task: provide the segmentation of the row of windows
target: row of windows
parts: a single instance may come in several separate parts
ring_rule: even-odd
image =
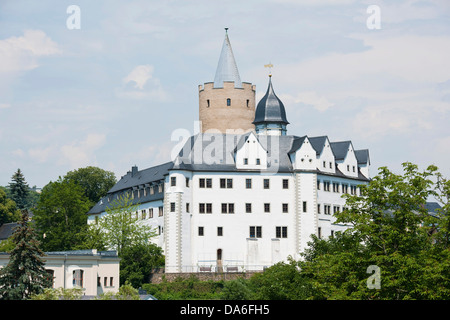
[[[328,192],[332,189],[330,189],[331,185],[332,187],[333,192],[340,193],[349,193],[349,186],[350,188],[350,194],[354,195],[357,194],[357,188],[359,188],[355,185],[349,185],[344,183],[340,183],[327,181],[323,180],[321,184],[321,180],[317,180],[317,189],[321,191],[321,185],[323,185],[323,190]]]
[[[226,214],[235,214],[235,203],[221,203],[221,213]],[[212,203],[199,203],[199,214],[212,214]],[[245,203],[245,213],[253,213],[252,203]],[[265,213],[271,213],[271,203],[264,203],[263,207]],[[282,203],[282,209],[281,207],[283,213],[289,213],[289,203]],[[307,212],[307,202],[303,200],[302,207],[303,212]],[[171,212],[175,212],[175,203],[172,203],[171,204]],[[187,212],[189,212],[189,207],[187,203]],[[173,211],[172,208],[172,204],[173,204]]]
[[[337,205],[323,204],[324,205],[318,204],[317,207],[317,213],[321,214],[322,213],[327,215],[331,215],[331,208],[333,208],[333,214],[337,213],[341,211],[341,206]],[[342,210],[346,210],[347,209],[346,207],[342,207]],[[322,208],[323,206],[323,210],[322,212]]]
[[[225,188],[233,188],[233,178],[220,178],[219,183],[220,188],[224,189]],[[213,187],[212,178],[199,178],[199,188],[211,188]],[[246,189],[251,189],[253,186],[252,178],[248,178],[246,179],[245,180],[245,185]],[[263,188],[266,189],[270,189],[270,179],[263,179]],[[282,182],[282,188],[285,189],[289,189],[289,180],[287,179],[283,179]]]
[[[252,238],[262,238],[262,226],[250,226],[249,229],[249,237]],[[275,229],[275,237],[278,238],[286,238],[288,237],[287,226],[276,226]],[[198,230],[198,236],[204,236],[205,234],[205,227],[199,225]],[[223,227],[219,226],[218,228],[217,226],[217,236],[223,236],[224,232]]]
[[[231,106],[231,99],[229,98],[228,97],[226,101],[227,105],[227,106]],[[250,100],[248,98],[246,101],[246,106],[249,107]],[[209,109],[210,105],[210,101],[211,100],[207,99],[207,106]]]

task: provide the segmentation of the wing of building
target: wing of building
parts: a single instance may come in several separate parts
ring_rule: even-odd
[[[241,81],[229,39],[226,33],[214,81],[199,86],[199,117],[202,124],[202,131],[188,139],[174,160],[157,166],[141,170],[134,166],[88,213],[88,223],[94,223],[99,216],[104,215],[107,207],[122,194],[128,193],[139,206],[138,215],[143,222],[153,226],[158,232],[158,236],[152,240],[163,248],[166,259],[166,272],[231,271],[261,270],[291,256],[298,259],[300,254],[306,247],[312,233],[321,237],[333,236],[334,232],[344,230],[347,226],[336,223],[332,214],[343,209],[346,203],[341,194],[359,192],[358,185],[369,182],[369,150],[356,148],[351,141],[334,141],[327,136],[288,135],[287,127],[289,123],[284,105],[275,93],[273,77],[269,76],[266,95],[255,105],[255,85]]]

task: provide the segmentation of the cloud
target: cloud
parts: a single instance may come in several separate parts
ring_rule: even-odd
[[[10,104],[2,103],[4,104],[0,104],[0,109],[4,109],[9,108],[12,106]]]
[[[135,84],[135,88],[138,88],[142,90],[144,86],[151,77],[152,79],[152,74],[154,69],[153,66],[149,65],[140,65],[136,67],[122,80],[126,84],[130,82],[134,82]]]
[[[104,134],[88,134],[85,140],[65,145],[60,148],[61,156],[61,162],[68,163],[70,164],[71,169],[75,169],[89,165],[95,164],[96,160],[95,151],[105,144],[106,137]]]
[[[61,50],[56,43],[49,38],[42,30],[26,30],[23,36],[17,37],[11,37],[0,41],[0,73],[12,73],[34,69],[39,66],[38,62],[38,58],[57,54],[61,53]]]
[[[318,111],[323,112],[334,105],[333,103],[323,96],[321,96],[317,93],[313,91],[307,92],[302,92],[295,96],[281,95],[280,97],[282,101],[289,104],[292,103],[301,103],[312,106]]]
[[[122,79],[124,86],[116,90],[117,96],[124,98],[128,98],[140,100],[147,99],[154,99],[160,101],[165,101],[168,97],[166,92],[163,88],[161,84],[159,79],[153,76],[154,68],[152,65],[139,65],[134,68],[127,76]],[[134,89],[130,89],[127,85],[130,83],[134,83]]]

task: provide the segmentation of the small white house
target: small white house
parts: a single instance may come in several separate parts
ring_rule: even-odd
[[[112,292],[117,293],[120,285],[119,280],[119,265],[120,259],[115,251],[79,250],[76,251],[46,252],[44,258],[46,271],[53,277],[53,288],[63,288],[67,289],[79,287],[83,289],[83,295],[90,296],[96,296],[102,293]],[[8,264],[9,260],[9,254],[5,253],[0,253],[0,269]]]

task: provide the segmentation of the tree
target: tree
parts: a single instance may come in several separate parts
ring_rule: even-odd
[[[120,281],[123,285],[126,281],[135,288],[139,288],[145,283],[150,282],[150,275],[153,269],[159,267],[164,266],[164,257],[162,253],[162,248],[152,243],[146,243],[124,248],[122,249],[120,265]]]
[[[23,174],[19,168],[12,176],[12,182],[9,183],[10,194],[12,199],[17,205],[18,209],[24,209],[28,207],[28,202],[27,202],[29,195],[29,187],[26,182]]]
[[[90,208],[90,202],[84,194],[83,188],[72,181],[67,181],[60,178],[58,181],[47,184],[43,189],[38,203],[34,211],[34,215],[33,219],[39,232],[42,237],[42,246],[45,251],[58,251],[71,250],[77,246],[82,240],[78,234],[82,232],[87,226],[86,214]]]
[[[446,232],[445,225],[446,220],[430,216],[425,205],[428,198],[437,194],[433,180],[437,174],[437,167],[429,166],[424,172],[419,172],[417,166],[410,163],[403,163],[404,175],[394,174],[385,167],[379,168],[379,173],[366,185],[360,186],[360,195],[345,195],[347,209],[335,214],[337,223],[350,224],[350,228],[330,239],[319,239],[313,237],[310,248],[303,253],[305,258],[299,265],[304,275],[311,279],[314,289],[311,298],[322,299],[450,299],[450,281],[447,273],[450,268],[450,253],[448,248],[436,244],[435,239],[443,239],[442,234]],[[369,280],[377,280],[378,276],[379,288],[369,285]]]
[[[7,197],[6,193],[1,189],[0,190],[0,226],[5,223],[14,222],[18,221],[20,218],[20,210],[18,210],[15,202]]]
[[[68,181],[72,181],[78,184],[82,187],[87,198],[91,201],[93,205],[99,201],[102,197],[106,195],[109,190],[116,184],[116,178],[114,173],[109,171],[104,170],[97,167],[89,166],[85,168],[80,168],[76,170],[68,172],[65,176],[64,179]]]
[[[125,194],[114,200],[106,209],[106,214],[99,219],[97,225],[92,225],[92,231],[101,230],[103,233],[104,242],[108,248],[115,249],[120,257],[124,248],[128,248],[133,246],[146,245],[151,237],[155,236],[156,232],[149,226],[141,223],[136,216],[138,206],[133,203],[128,194]]]
[[[44,289],[52,286],[52,280],[48,273],[44,270],[43,252],[39,247],[39,243],[36,238],[34,230],[29,223],[28,210],[23,210],[21,219],[19,225],[13,234],[12,238],[16,246],[10,253],[10,259],[8,265],[0,270],[0,298],[6,300],[21,300],[28,299],[31,295],[42,293]]]

